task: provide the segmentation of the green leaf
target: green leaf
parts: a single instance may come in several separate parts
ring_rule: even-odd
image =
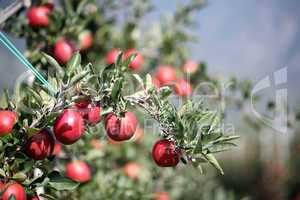
[[[221,120],[220,114],[218,112],[214,111],[209,111],[207,112],[203,115],[202,116],[198,121],[198,122],[200,125],[200,127],[204,127],[208,126],[209,127],[209,131],[211,131],[217,128],[219,128]]]
[[[78,15],[83,12],[83,11],[85,7],[88,2],[88,0],[84,0],[80,1],[80,2],[77,7],[76,10],[76,12]]]
[[[43,100],[41,96],[40,97],[40,93],[37,92],[31,88],[27,88],[28,90],[31,94],[35,101],[40,105],[44,104],[43,103]]]
[[[138,82],[143,89],[144,87],[144,83],[141,77],[139,77],[141,76],[137,74],[133,74],[133,76]]]
[[[111,107],[110,107],[106,109],[101,112],[101,116],[103,116],[112,112],[113,112],[113,108]]]
[[[230,135],[226,136],[223,136],[217,140],[220,142],[225,142],[235,140],[240,138],[240,136],[236,135]]]
[[[69,76],[80,66],[81,60],[81,56],[79,52],[77,51],[68,62],[67,65],[67,73]]]
[[[30,137],[40,131],[40,129],[36,128],[28,128],[27,131],[28,133],[28,137]]]
[[[160,98],[164,99],[167,98],[171,93],[172,95],[172,89],[170,87],[166,86],[162,87],[159,89],[159,92]]]
[[[48,176],[49,180],[48,185],[53,188],[60,191],[63,190],[72,190],[76,189],[79,185],[80,183],[72,181],[72,180],[65,177],[61,176],[59,172],[55,171],[52,171]]]
[[[3,94],[0,100],[0,108],[4,109],[8,108],[9,104],[9,98],[8,91],[6,88],[3,92]]]
[[[113,100],[117,100],[118,95],[119,96],[122,86],[122,84],[123,80],[119,79],[115,82],[115,83],[112,90],[111,95]]]
[[[117,66],[121,66],[123,57],[123,52],[120,52],[117,58],[116,64]]]
[[[203,134],[202,136],[202,140],[203,144],[207,144],[208,143],[216,140],[222,136],[222,134],[218,132],[216,133],[212,132],[208,134]]]
[[[27,178],[26,174],[22,172],[17,172],[19,173],[14,174],[12,178],[16,180],[22,181],[26,179]]]
[[[219,164],[219,163],[213,154],[209,153],[207,154],[202,155],[207,159],[207,161],[213,165],[218,171],[219,169],[219,172],[223,175],[224,175],[224,171],[223,170]]]
[[[0,176],[5,177],[6,175],[5,176],[5,171],[4,170],[0,168]]]
[[[200,136],[197,141],[197,143],[193,151],[193,155],[194,154],[202,153],[202,142]]]
[[[54,58],[49,55],[45,54],[47,53],[42,53],[42,54],[46,59],[49,64],[56,69],[56,70],[60,77],[63,77],[65,73],[64,70],[60,65]]]
[[[217,153],[226,151],[231,149],[232,148],[237,146],[236,144],[229,142],[226,142],[222,143],[213,145],[210,149],[209,147],[209,151],[212,153]]]
[[[89,69],[88,71],[83,71],[80,73],[74,76],[71,80],[70,85],[71,87],[78,83],[79,82],[84,78],[90,73]]]
[[[128,68],[130,63],[136,58],[137,54],[134,54],[132,55],[128,58],[125,60],[123,64]]]
[[[9,196],[9,200],[16,200],[16,198],[14,194],[12,194]]]
[[[58,199],[48,194],[39,194],[39,196],[46,198],[45,199],[51,200],[55,200]]]
[[[153,85],[152,78],[150,74],[147,74],[146,77],[146,89],[147,91],[153,88],[154,86]]]

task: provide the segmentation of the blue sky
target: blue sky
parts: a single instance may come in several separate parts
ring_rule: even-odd
[[[191,46],[193,50],[193,57],[196,59],[204,60],[208,63],[210,72],[224,76],[235,75],[240,78],[250,78],[254,83],[268,75],[283,67],[288,67],[288,80],[289,98],[290,102],[295,103],[300,96],[298,90],[300,83],[300,63],[300,0],[294,0],[208,0],[206,6],[195,16],[197,21],[198,27],[196,33],[199,42]],[[155,0],[161,13],[165,13],[167,10],[174,9],[174,5],[170,5],[170,1],[166,0]]]
[[[199,26],[195,33],[199,39],[198,43],[191,45],[193,51],[192,58],[199,60],[204,60],[208,63],[210,72],[226,77],[232,74],[242,78],[247,77],[256,82],[284,66],[288,66],[288,80],[289,98],[291,102],[295,102],[300,96],[298,90],[298,86],[300,86],[300,65],[300,0],[294,0],[208,0],[206,7],[195,16]],[[12,84],[23,67],[7,52],[1,46],[0,51],[0,57],[1,61],[0,65],[1,75],[0,86],[7,84]],[[172,11],[176,6],[169,0],[154,0],[156,6],[158,10],[158,16]],[[23,48],[23,41],[18,41],[18,47]]]

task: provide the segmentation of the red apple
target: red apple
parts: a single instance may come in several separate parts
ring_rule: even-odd
[[[180,149],[177,149],[174,142],[169,140],[164,139],[156,142],[153,148],[152,152],[152,156],[157,165],[161,167],[172,167],[176,166],[179,162],[181,156],[181,152]]]
[[[53,137],[49,131],[50,130],[44,129],[39,132],[31,137],[29,139],[26,146],[26,151],[27,155],[35,160],[42,160],[51,155],[53,151],[55,142]]]
[[[51,9],[48,8],[50,7],[44,6],[35,6],[30,8],[27,13],[27,17],[29,22],[29,25],[33,27],[45,27],[49,26],[49,16],[51,13]]]
[[[109,114],[106,118],[105,126],[106,130],[107,133],[110,138],[116,141],[121,141],[128,140],[134,135],[138,122],[138,121],[134,113],[130,112],[126,112],[124,117],[120,118],[114,114],[113,113]]]
[[[69,145],[74,143],[78,140],[79,140],[82,135],[83,134],[85,129],[84,126],[84,121],[82,117],[79,113],[75,111],[70,109],[66,109],[57,119],[54,125],[54,132],[57,140],[63,144]]]
[[[140,175],[141,169],[141,165],[137,163],[133,162],[131,162],[127,163],[124,167],[124,169],[125,175],[133,179],[139,178],[137,177]]]
[[[157,192],[155,195],[155,200],[170,200],[169,194],[166,192]]]
[[[16,113],[11,111],[1,110],[0,111],[0,136],[2,136],[4,135],[12,132],[14,126],[18,120],[18,117]]]
[[[82,31],[84,32],[80,33],[79,37],[80,49],[82,51],[89,49],[93,44],[93,36],[91,32],[89,31]]]
[[[54,57],[62,64],[66,64],[71,58],[74,52],[74,48],[72,44],[64,39],[59,39],[55,45],[54,50]]]
[[[176,79],[176,71],[174,67],[168,65],[166,66],[159,66],[158,70],[157,71],[156,77],[158,81],[159,81],[161,85],[168,85],[175,81]]]
[[[112,49],[107,55],[106,60],[107,64],[112,64],[116,62],[117,60],[117,58],[121,51],[119,50],[121,49],[116,48],[114,49]]]
[[[190,96],[192,94],[193,90],[191,84],[187,81],[183,79],[179,79],[181,80],[176,81],[175,88],[175,92],[180,96]]]
[[[90,125],[94,125],[98,124],[101,120],[101,112],[102,108],[100,106],[92,104],[89,100],[83,100],[75,105],[76,109],[78,109],[78,110],[84,119],[87,120],[88,124]]]
[[[27,196],[26,198],[26,193],[24,187],[18,183],[14,183],[7,185],[2,195],[2,200],[10,200],[12,196],[14,196],[16,200],[26,200]]]
[[[193,74],[197,72],[198,68],[198,63],[196,63],[196,62],[192,60],[188,60],[183,66],[182,68],[183,72],[189,74]]]
[[[126,51],[124,55],[124,58],[127,59],[132,55],[135,54],[137,54],[135,58],[129,65],[130,68],[135,71],[139,71],[144,63],[144,59],[143,55],[142,55],[135,49],[130,49]]]
[[[91,180],[91,170],[87,163],[86,163],[83,161],[73,161],[75,162],[68,163],[66,169],[66,176],[75,181],[82,183],[87,182],[90,180]]]

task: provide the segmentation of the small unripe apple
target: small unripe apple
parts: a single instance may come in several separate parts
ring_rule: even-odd
[[[169,194],[166,192],[157,192],[155,195],[155,200],[170,200]]]
[[[17,123],[18,119],[18,117],[16,113],[11,111],[1,110],[0,111],[0,136],[2,136],[6,134],[11,133],[15,124]]]
[[[54,49],[54,57],[62,64],[66,64],[71,58],[73,54],[75,49],[73,45],[68,41],[62,38],[56,42]]]
[[[82,51],[89,49],[93,44],[93,36],[91,32],[89,31],[82,31],[84,32],[80,33],[79,38],[79,43],[81,52]]]
[[[29,22],[29,25],[33,27],[45,27],[49,26],[49,16],[51,13],[51,9],[48,8],[50,7],[44,6],[35,6],[30,8],[27,13],[27,17]]]
[[[35,160],[42,160],[51,155],[52,155],[53,150],[55,141],[49,130],[45,129],[42,130],[31,137],[29,139],[26,146],[26,153],[27,155]]]
[[[54,131],[56,139],[63,144],[69,145],[74,143],[78,140],[79,140],[82,135],[83,134],[85,129],[84,126],[84,121],[82,117],[79,113],[75,111],[70,109],[66,109],[57,119],[54,125]]]
[[[99,105],[95,105],[93,104],[88,100],[83,100],[75,105],[76,109],[79,111],[83,118],[87,121],[89,125],[94,125],[98,124],[101,120],[101,113],[102,109]]]
[[[124,169],[125,175],[133,179],[139,178],[137,177],[140,175],[141,169],[141,165],[137,163],[133,162],[131,162],[127,163],[124,167]]]
[[[124,117],[119,118],[118,116],[112,113],[110,114],[106,117],[105,126],[107,134],[110,138],[116,141],[121,141],[128,140],[134,135],[138,122],[138,121],[134,113],[130,112],[126,112]]]
[[[107,54],[106,59],[107,64],[112,64],[116,62],[117,60],[117,58],[121,51],[119,50],[121,49],[116,48],[114,49],[113,49]]]
[[[26,193],[24,187],[18,183],[14,183],[7,185],[2,195],[2,200],[10,200],[12,196],[14,196],[16,200],[26,200],[27,196],[26,198]]]
[[[144,63],[144,58],[142,54],[138,53],[139,52],[135,49],[130,49],[125,52],[124,57],[126,59],[128,59],[131,55],[136,54],[136,56],[134,60],[129,64],[130,69],[134,70],[135,71],[139,71]]]
[[[183,79],[179,79],[181,80],[176,81],[175,88],[175,92],[180,96],[187,97],[185,96],[190,96],[192,94],[193,90],[191,84],[187,81]]]
[[[83,161],[73,161],[75,162],[68,163],[66,167],[66,176],[75,181],[82,183],[87,182],[90,180],[91,180],[91,170],[87,163],[86,163]]]
[[[172,83],[176,80],[176,71],[174,67],[168,65],[166,66],[159,66],[157,71],[156,76],[157,80],[159,81],[161,85],[164,85],[162,86],[168,85]]]
[[[196,62],[192,60],[188,60],[183,66],[182,68],[183,72],[189,74],[193,74],[197,72],[198,68],[198,63],[196,63]]]
[[[157,165],[161,167],[172,167],[176,166],[179,162],[181,155],[181,150],[176,148],[175,144],[174,142],[169,140],[164,139],[156,142],[153,148],[152,152],[152,156]]]

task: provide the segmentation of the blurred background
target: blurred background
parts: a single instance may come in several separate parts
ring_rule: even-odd
[[[196,41],[188,44],[192,52],[191,57],[195,60],[208,63],[208,74],[213,74],[219,78],[226,80],[233,76],[240,80],[248,79],[254,85],[267,76],[271,75],[278,70],[287,67],[287,83],[280,86],[280,88],[287,88],[289,113],[295,115],[300,104],[300,93],[298,92],[300,69],[299,65],[300,59],[300,1],[296,0],[207,0],[203,9],[193,15],[196,27],[193,31]],[[170,177],[174,176],[174,172],[168,172],[165,186],[173,197],[177,199],[213,199],[217,200],[240,199],[268,199],[276,200],[287,199],[300,200],[300,182],[300,135],[299,122],[292,118],[286,133],[280,133],[258,120],[250,110],[250,100],[244,100],[245,107],[232,110],[229,106],[226,119],[228,124],[233,124],[235,133],[242,136],[238,143],[238,147],[228,153],[220,154],[221,163],[224,168],[225,176],[220,176],[213,171],[207,170],[204,176],[195,171],[186,168],[176,173],[184,175],[185,180],[179,178],[172,182]],[[2,45],[0,51],[0,89],[6,87],[12,88],[18,76],[25,70],[24,66],[9,53]],[[153,0],[155,10],[146,15],[141,26],[146,27],[159,20],[162,16],[166,18],[174,12],[178,1],[160,0]],[[260,94],[267,101],[275,101],[274,91],[277,87],[273,85],[269,89]],[[25,50],[25,40],[10,37],[20,50]],[[11,1],[7,0],[0,0],[1,9]],[[266,115],[273,116],[273,110],[267,110]],[[273,104],[267,104],[271,109]],[[175,183],[178,187],[172,187]]]
[[[203,60],[210,64],[209,71],[219,74],[223,76],[235,75],[240,78],[248,78],[256,82],[261,79],[280,68],[288,67],[288,79],[289,99],[290,103],[297,104],[300,94],[298,91],[300,68],[298,64],[300,60],[300,19],[299,15],[300,2],[297,0],[247,0],[241,1],[237,0],[233,0],[229,2],[225,0],[209,0],[201,11],[194,16],[197,24],[196,33],[198,42],[190,45],[192,49],[194,59]],[[7,85],[11,86],[16,78],[25,68],[5,49],[1,47],[0,60],[1,58],[0,68],[1,72],[0,87]],[[155,11],[147,16],[147,23],[156,20],[162,15],[171,14],[176,7],[176,3],[171,3],[167,0],[154,0]],[[14,39],[14,41],[20,49],[24,49],[25,43],[21,40]],[[7,0],[0,0],[0,6],[4,7],[11,1]]]

